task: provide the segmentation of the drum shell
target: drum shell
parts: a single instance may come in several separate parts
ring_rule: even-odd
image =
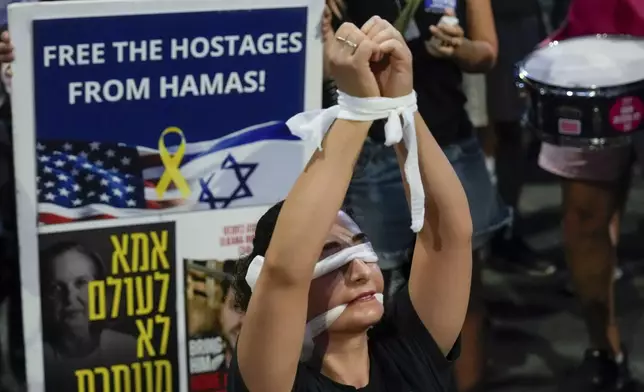
[[[525,124],[534,130],[543,140],[554,144],[593,148],[628,145],[633,133],[644,130],[644,65],[643,57],[644,39],[625,35],[612,35],[600,34],[572,38],[559,42],[553,42],[546,46],[537,49],[517,66],[516,81],[523,94],[529,98]],[[558,65],[565,65],[571,58],[583,75],[579,78],[556,74],[544,77],[544,69],[549,73],[558,72]],[[577,80],[574,87],[558,86],[556,80]],[[587,62],[586,69],[579,59],[598,61],[596,71],[592,71],[594,62]],[[597,50],[610,58],[592,57],[593,50]],[[615,74],[605,65],[615,63]],[[601,70],[594,78],[588,76],[587,69],[591,73]],[[558,51],[555,57],[547,51]],[[594,86],[593,80],[600,86]]]
[[[626,145],[630,143],[632,133],[644,130],[644,121],[640,121],[639,125],[627,131],[621,131],[612,126],[611,119],[611,109],[623,99],[634,98],[644,103],[644,82],[616,87],[596,89],[568,89],[544,84],[532,80],[519,72],[518,77],[518,85],[529,98],[528,103],[527,123],[544,141],[555,144],[581,147],[596,148]],[[562,125],[572,126],[575,132],[566,131],[562,132]]]

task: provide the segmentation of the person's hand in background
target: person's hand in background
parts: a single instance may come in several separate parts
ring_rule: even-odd
[[[462,71],[470,73],[485,73],[491,70],[496,62],[498,51],[498,41],[495,28],[491,0],[465,0],[465,8],[464,13],[467,17],[467,23],[464,27],[460,26],[454,10],[448,9],[437,26],[430,26],[429,30],[432,35],[429,41],[425,41],[426,49],[431,56],[455,62]],[[467,29],[467,38],[463,33]]]
[[[323,44],[324,48],[323,55],[323,76],[324,80],[330,79],[329,68],[329,56],[327,55],[330,48],[328,46],[333,42],[334,38],[335,32],[332,25],[332,11],[328,5],[325,6],[323,15],[321,23],[321,31]]]
[[[346,9],[346,4],[344,0],[326,0],[326,4],[327,6],[336,18],[340,20],[344,20],[344,16]]]
[[[0,63],[9,63],[13,62],[14,58],[14,48],[10,38],[9,33],[6,31],[0,35]]]
[[[464,39],[464,31],[461,26],[457,24],[453,25],[445,23],[440,23],[437,25],[433,25],[429,27],[432,37],[424,43],[430,55],[439,58],[451,58],[463,43]],[[456,16],[453,9],[448,9],[445,14],[447,16],[452,17]]]
[[[323,42],[326,46],[333,38],[335,33],[334,24],[337,28],[337,21],[341,21],[345,20],[346,6],[345,0],[326,0],[326,3],[321,24],[321,30]],[[328,58],[325,56],[323,60],[323,74],[325,81],[330,79],[328,68]],[[333,23],[335,19],[336,24]]]
[[[14,58],[14,50],[9,33],[6,31],[0,35],[0,81],[4,84],[5,90],[10,95],[12,91],[12,84],[11,82],[13,74],[11,63],[13,62]]]

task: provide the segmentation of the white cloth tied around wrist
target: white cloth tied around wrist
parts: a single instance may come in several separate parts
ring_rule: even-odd
[[[314,271],[313,280],[338,269],[354,260],[358,259],[364,262],[371,263],[377,262],[378,258],[370,243],[364,243],[346,248],[317,262]],[[342,304],[331,309],[311,319],[306,325],[303,347],[301,356],[301,360],[305,361],[309,359],[313,351],[314,345],[313,339],[329,328],[331,324],[337,320],[349,304]],[[259,276],[264,262],[264,257],[257,255],[250,264],[246,276],[246,281],[253,292]],[[376,294],[375,297],[379,302],[383,302],[383,294]]]
[[[411,229],[415,232],[419,232],[423,228],[425,207],[425,199],[418,161],[418,147],[415,127],[414,114],[417,110],[416,93],[413,92],[405,96],[394,98],[375,97],[371,98],[357,98],[338,91],[338,104],[327,109],[304,112],[294,116],[286,122],[292,134],[304,140],[313,141],[321,151],[324,137],[336,119],[359,121],[370,121],[382,119],[387,119],[385,126],[385,146],[392,146],[403,140],[408,153],[404,166],[405,177],[408,184],[410,193]]]

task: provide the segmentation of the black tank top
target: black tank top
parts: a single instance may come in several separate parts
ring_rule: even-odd
[[[414,57],[414,87],[418,95],[418,101],[419,111],[439,144],[443,146],[449,145],[471,137],[473,133],[472,126],[465,109],[466,97],[462,89],[462,72],[456,63],[449,59],[438,59],[428,55],[423,42],[427,35],[422,33],[422,38],[412,39],[408,44]],[[394,23],[405,4],[404,0],[347,0],[347,19],[359,26],[365,23],[371,16],[376,15]],[[415,21],[420,32],[428,32],[430,25],[437,24],[442,15],[426,12],[422,3],[415,15]],[[465,15],[465,0],[458,0],[457,13],[461,25],[465,29],[466,24]],[[377,122],[371,132],[371,137],[378,140],[384,140],[382,122]]]
[[[508,20],[533,17],[540,16],[541,8],[538,0],[492,0],[491,3],[495,19],[500,18]]]
[[[415,16],[415,20],[422,37],[408,42],[410,48],[414,57],[414,83],[418,98],[419,111],[434,136],[440,145],[447,145],[456,143],[473,136],[472,125],[465,109],[466,99],[462,86],[462,71],[452,59],[440,59],[432,57],[426,50],[424,41],[428,36],[429,25],[437,25],[442,15],[434,13],[428,13],[421,4]],[[465,0],[457,0],[457,16],[462,27],[466,30],[465,9]]]

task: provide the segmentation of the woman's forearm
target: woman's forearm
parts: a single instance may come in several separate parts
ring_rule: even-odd
[[[286,198],[278,219],[273,237],[266,255],[265,266],[290,282],[310,282],[314,267],[330,229],[344,200],[357,158],[366,139],[371,122],[356,122],[337,119],[324,139],[322,151],[316,150],[304,171],[299,177]]]
[[[462,327],[466,312],[470,290],[472,259],[472,223],[467,199],[461,183],[444,153],[431,134],[420,115],[415,115],[418,145],[420,171],[426,198],[425,223],[422,230],[418,233],[414,250],[409,281],[409,293],[411,302],[419,317],[445,356],[451,351]]]
[[[475,73],[484,73],[492,69],[496,63],[498,52],[498,38],[496,32],[491,2],[490,0],[466,0],[466,8],[465,6],[468,33],[462,44],[454,51],[454,59],[461,69],[466,72]]]
[[[494,48],[488,42],[482,41],[473,41],[468,39],[464,39],[462,44],[454,53],[454,59],[463,71],[473,73],[484,73],[492,69],[496,62],[496,56]]]
[[[438,234],[443,244],[450,241],[462,241],[471,239],[472,231],[472,223],[467,198],[461,183],[451,164],[434,138],[419,113],[415,113],[415,119],[420,171],[426,199],[425,204],[425,225],[420,234],[427,233]],[[407,151],[402,143],[395,146],[400,168],[404,179],[404,163],[407,157]],[[405,191],[409,201],[409,193],[408,184],[403,180]]]

